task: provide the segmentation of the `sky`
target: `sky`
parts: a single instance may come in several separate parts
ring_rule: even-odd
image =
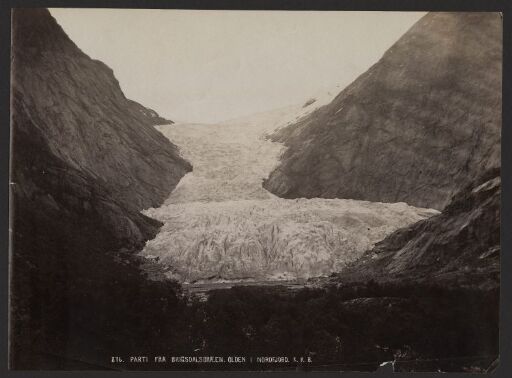
[[[136,9],[77,9],[60,8],[49,10],[77,46],[91,57],[102,61],[112,68],[126,96],[177,122],[213,123],[280,107],[302,103],[318,94],[344,88],[376,62],[391,45],[425,14],[417,12],[271,11],[146,10]]]

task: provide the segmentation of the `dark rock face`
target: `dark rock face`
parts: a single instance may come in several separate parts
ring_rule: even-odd
[[[501,181],[499,169],[491,169],[455,195],[450,203],[440,214],[394,232],[376,245],[365,257],[357,262],[346,272],[341,272],[340,277],[355,277],[359,281],[363,277],[376,279],[397,280],[405,280],[409,279],[439,284],[443,282],[450,286],[474,286],[480,289],[499,288],[500,255],[500,209]]]
[[[13,14],[12,134],[11,214],[12,218],[11,293],[11,367],[18,369],[45,368],[101,368],[108,363],[103,358],[117,348],[134,349],[135,340],[143,340],[153,332],[149,323],[162,324],[173,318],[172,310],[177,304],[176,288],[170,283],[152,283],[145,278],[140,269],[141,259],[133,254],[158,232],[161,223],[140,214],[141,208],[160,205],[191,166],[180,157],[175,146],[152,127],[153,121],[164,122],[155,112],[125,98],[111,70],[102,63],[89,58],[78,49],[45,9],[14,9]],[[149,307],[155,307],[155,315],[141,322],[141,313]]]
[[[282,163],[264,183],[264,187],[277,195],[287,198],[308,197],[347,198],[386,202],[402,201],[412,205],[442,209],[456,191],[468,184],[471,179],[488,169],[500,165],[502,23],[498,13],[429,13],[419,21],[397,42],[384,55],[379,61],[344,90],[330,103],[294,124],[278,131],[272,136],[273,140],[283,142],[289,147],[282,157]]]
[[[87,173],[99,180],[119,198],[138,207],[148,207],[156,205],[169,194],[182,176],[192,167],[180,157],[176,148],[161,134],[152,127],[154,118],[162,122],[155,112],[125,98],[111,69],[101,62],[91,59],[77,48],[46,10],[38,9],[16,10],[13,21],[13,49],[12,96],[15,103],[29,112],[33,124],[41,133],[52,153],[74,168]],[[17,143],[14,139],[14,150]]]

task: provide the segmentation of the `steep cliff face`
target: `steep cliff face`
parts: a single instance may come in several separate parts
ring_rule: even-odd
[[[263,186],[270,191],[284,198],[308,197],[347,198],[389,202],[403,201],[416,206],[442,209],[457,190],[465,186],[472,178],[488,169],[500,165],[502,22],[498,13],[429,13],[419,21],[398,41],[389,49],[379,61],[344,90],[329,104],[319,109],[307,117],[273,134],[272,140],[283,142],[290,148],[283,155],[281,165],[274,170]]]
[[[162,121],[155,112],[127,99],[123,94],[111,69],[101,62],[90,59],[72,42],[46,10],[38,9],[15,10],[13,21],[13,47],[12,96],[15,102],[28,111],[34,127],[38,129],[47,143],[51,153],[65,161],[72,167],[89,174],[100,181],[119,198],[138,207],[153,207],[166,197],[185,173],[190,170],[190,165],[180,157],[175,146],[151,126]]]
[[[115,349],[133,348],[133,342],[152,332],[147,324],[140,323],[140,313],[148,306],[155,308],[155,316],[173,317],[168,311],[178,302],[172,283],[153,284],[146,280],[140,268],[141,260],[134,253],[142,248],[146,240],[155,236],[162,224],[141,214],[143,208],[160,204],[191,166],[180,157],[175,146],[152,127],[153,120],[162,121],[156,113],[124,97],[110,69],[102,63],[89,58],[76,47],[45,9],[15,9],[13,13],[12,82],[12,119],[11,226],[13,230],[11,262],[11,367],[19,369],[42,368],[100,368],[106,365],[104,357]],[[164,321],[149,317],[148,321],[159,323]],[[162,306],[162,297],[166,302],[165,310]]]

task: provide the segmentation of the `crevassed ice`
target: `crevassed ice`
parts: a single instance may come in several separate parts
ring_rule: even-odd
[[[190,124],[175,124],[157,128],[179,147],[183,156],[193,164],[194,170],[183,178],[162,207],[144,210],[144,214],[162,221],[164,225],[155,239],[148,241],[142,253],[146,256],[159,257],[159,261],[168,267],[170,276],[184,282],[208,279],[220,281],[245,279],[264,280],[303,278],[325,275],[341,269],[394,230],[434,214],[435,210],[419,209],[402,203],[390,204],[338,199],[281,199],[263,189],[262,182],[277,164],[284,147],[264,139],[265,134],[293,119],[298,112],[305,112],[302,106],[286,108],[216,125]]]

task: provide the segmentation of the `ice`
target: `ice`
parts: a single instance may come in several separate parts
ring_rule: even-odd
[[[178,146],[183,156],[193,164],[194,170],[182,179],[163,206],[145,210],[144,214],[162,221],[164,225],[155,239],[148,241],[141,254],[159,258],[159,262],[169,268],[168,276],[187,282],[210,280],[217,282],[246,279],[263,280],[306,278],[329,274],[342,268],[391,232],[437,212],[411,207],[404,203],[389,204],[339,199],[280,199],[262,188],[262,181],[277,164],[284,147],[265,138],[266,133],[283,126],[293,118],[314,110],[314,106],[321,106],[324,101],[315,101],[309,108],[297,105],[219,124],[177,124],[157,127],[161,132]]]

